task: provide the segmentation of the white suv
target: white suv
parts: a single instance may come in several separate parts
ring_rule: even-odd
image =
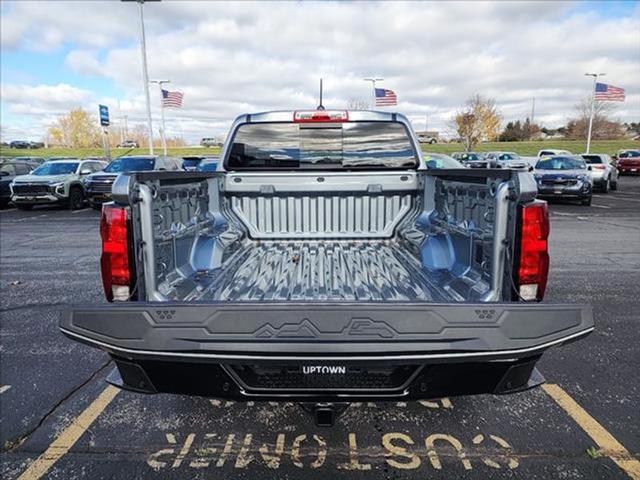
[[[604,194],[610,190],[617,190],[618,176],[618,171],[609,155],[603,154],[589,154],[583,153],[581,156],[587,164],[589,171],[589,175],[591,179],[593,186],[599,188]]]
[[[84,204],[85,194],[82,179],[93,173],[104,169],[106,162],[97,160],[81,160],[70,158],[69,159],[50,161],[46,162],[27,175],[16,176],[10,186],[12,195],[11,200],[19,209],[28,210],[38,204],[49,204],[60,203],[67,204],[73,210],[81,208]]]

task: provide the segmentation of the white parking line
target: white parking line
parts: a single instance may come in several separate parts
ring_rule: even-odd
[[[16,208],[9,208],[11,209],[1,210],[0,209],[0,213],[6,213],[10,212],[15,211],[18,209]]]
[[[3,385],[1,386],[0,387],[0,394],[4,393],[10,389],[11,387],[11,385]]]
[[[640,198],[630,198],[626,197],[610,196],[610,198],[614,198],[619,200],[636,202],[640,202]]]
[[[75,210],[70,213],[74,214],[78,213],[89,210],[89,208],[85,208],[83,209]]]
[[[609,206],[598,205],[592,204],[591,207],[598,208],[609,209],[613,208]]]
[[[17,220],[15,221],[17,222],[21,222],[38,218],[46,217],[47,215],[46,213],[44,214],[37,215],[21,218]]]

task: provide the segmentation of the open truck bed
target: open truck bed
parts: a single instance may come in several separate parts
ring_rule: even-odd
[[[122,192],[135,207],[133,217],[145,244],[137,285],[149,299],[168,301],[373,301],[424,301],[447,302],[499,300],[513,295],[511,284],[502,280],[512,275],[512,265],[507,261],[509,236],[515,232],[516,207],[506,199],[519,181],[518,174],[497,170],[489,173],[480,171],[420,173],[414,171],[334,173],[235,173],[199,175],[143,174],[119,179]],[[140,197],[129,198],[130,190]]]

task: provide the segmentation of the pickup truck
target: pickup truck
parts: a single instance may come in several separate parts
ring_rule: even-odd
[[[535,199],[537,190],[532,174],[520,169],[428,169],[407,118],[394,112],[320,111],[284,111],[241,115],[233,123],[215,172],[133,172],[120,174],[113,186],[113,202],[103,205],[101,221],[102,250],[101,269],[106,297],[112,304],[74,306],[64,314],[59,327],[68,337],[108,352],[116,363],[109,382],[137,392],[186,394],[240,400],[298,401],[314,412],[317,425],[330,425],[347,402],[369,400],[406,400],[468,394],[517,392],[538,385],[544,380],[534,366],[547,349],[587,336],[594,328],[591,306],[541,303],[547,282],[549,222],[546,203]]]

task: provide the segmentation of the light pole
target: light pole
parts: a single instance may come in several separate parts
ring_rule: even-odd
[[[153,147],[153,132],[151,111],[149,87],[147,64],[146,45],[144,22],[143,4],[147,1],[161,1],[159,0],[121,0],[125,2],[136,1],[139,5],[140,33],[140,41],[142,61],[143,84],[145,93],[147,117],[147,126],[149,141],[149,154],[153,155],[154,152]]]
[[[164,103],[163,99],[162,88],[163,84],[170,83],[170,80],[150,80],[150,83],[154,83],[158,84],[159,88],[160,97],[161,103],[160,108],[161,106],[161,131],[160,129],[163,153],[166,158],[167,154],[167,150],[165,128]]]
[[[382,81],[385,79],[381,78],[377,78],[373,77],[375,78],[365,78],[362,80],[369,82],[371,82],[372,86],[372,99],[373,101],[371,109],[373,110],[375,107],[375,86],[377,81]]]
[[[592,76],[594,80],[593,85],[591,101],[590,110],[588,130],[586,150],[586,154],[590,152],[590,145],[591,141],[592,129],[594,110],[595,99],[596,87],[598,77],[606,75],[606,73],[585,73],[585,76]]]

